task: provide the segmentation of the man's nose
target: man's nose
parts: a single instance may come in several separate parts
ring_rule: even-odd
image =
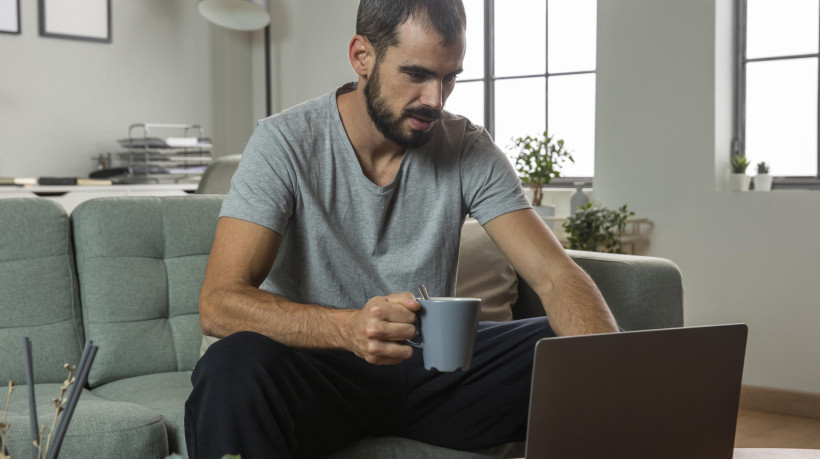
[[[443,84],[439,81],[430,81],[425,87],[422,96],[421,104],[440,111],[443,107]]]

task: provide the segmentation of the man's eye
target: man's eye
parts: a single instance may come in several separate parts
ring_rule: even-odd
[[[421,73],[414,73],[412,72],[407,75],[413,80],[419,81],[424,79],[425,77],[425,75]]]
[[[453,82],[457,80],[458,75],[456,74],[452,74],[454,75],[449,75],[445,77],[445,81],[449,82]]]

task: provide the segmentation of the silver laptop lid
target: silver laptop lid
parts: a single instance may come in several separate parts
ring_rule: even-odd
[[[628,332],[542,339],[536,344],[525,457],[530,459],[553,458],[665,458],[732,459],[734,440],[747,334],[747,325],[737,324]]]

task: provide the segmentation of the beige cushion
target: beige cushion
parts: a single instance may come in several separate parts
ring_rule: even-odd
[[[200,350],[200,358],[212,344],[220,340],[219,339],[219,338],[203,335],[202,338]]]
[[[456,296],[478,298],[482,299],[482,309],[479,320],[507,321],[512,319],[512,305],[518,300],[518,278],[513,268],[480,224],[475,219],[468,219],[462,229],[457,278]]]

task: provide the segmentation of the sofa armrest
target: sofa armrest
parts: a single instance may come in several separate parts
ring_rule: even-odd
[[[620,327],[626,330],[634,330],[678,327],[683,325],[683,294],[681,274],[678,268],[672,261],[661,258],[629,255],[567,250],[571,258],[588,273],[598,287],[614,315]],[[519,299],[513,308],[513,315],[515,319],[544,315],[540,299],[523,280],[519,278]]]

